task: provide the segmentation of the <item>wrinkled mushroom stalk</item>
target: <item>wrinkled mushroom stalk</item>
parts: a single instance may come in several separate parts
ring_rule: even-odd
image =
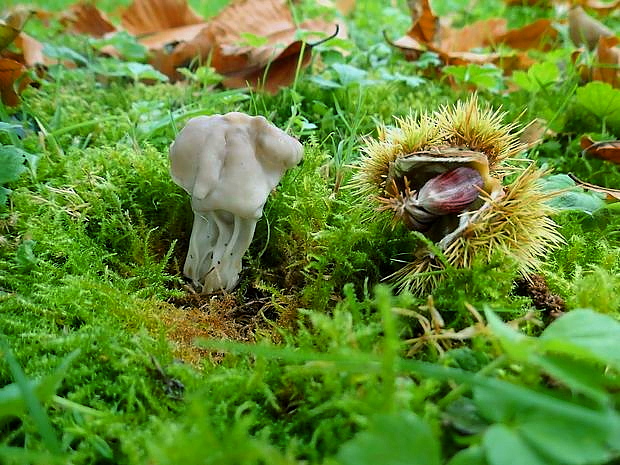
[[[195,286],[199,286],[210,291],[218,289],[231,289],[236,283],[242,268],[242,258],[251,243],[258,220],[242,218],[223,211],[212,211],[214,212],[195,213],[194,220],[187,257],[184,267],[184,274],[192,280]]]
[[[498,250],[512,257],[524,275],[538,268],[542,257],[563,240],[549,216],[554,211],[547,203],[555,194],[542,191],[539,180],[546,173],[531,163],[526,169],[518,168],[516,156],[526,148],[519,141],[514,124],[502,124],[504,114],[480,107],[474,95],[469,101],[457,103],[454,107],[445,107],[434,113],[424,113],[417,120],[412,117],[397,121],[397,128],[380,128],[378,139],[367,139],[360,168],[354,181],[360,195],[374,205],[377,212],[391,212],[393,224],[401,222],[410,230],[419,232],[431,241],[443,256],[438,258],[435,252],[423,244],[412,252],[412,261],[393,275],[401,286],[418,293],[429,291],[443,277],[448,267],[462,268],[471,266],[475,257],[481,256],[488,260]],[[507,173],[518,174],[511,183],[503,185]]]
[[[225,115],[202,116],[189,120],[170,147],[171,175],[174,181],[191,195],[194,220],[184,272],[201,292],[211,292],[219,290],[232,290],[238,282],[242,266],[242,258],[249,247],[269,193],[276,187],[285,171],[300,162],[304,150],[299,142],[261,117],[253,117],[240,113],[232,112]]]

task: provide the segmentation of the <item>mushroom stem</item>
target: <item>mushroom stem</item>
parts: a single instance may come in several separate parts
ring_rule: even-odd
[[[252,240],[256,225],[256,219],[247,219],[232,215],[228,212],[219,210],[195,215],[188,253],[184,269],[184,274],[192,279],[193,285],[200,289],[209,291],[219,289],[231,290],[237,283],[242,267],[242,259]]]

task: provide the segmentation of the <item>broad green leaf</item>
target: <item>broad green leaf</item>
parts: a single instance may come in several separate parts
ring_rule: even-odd
[[[13,124],[4,122],[0,122],[0,131],[9,133],[13,133],[18,134],[23,133],[23,126],[20,124]]]
[[[521,71],[515,71],[512,76],[513,81],[520,87],[530,92],[537,92],[556,82],[559,78],[559,73],[557,65],[549,60],[544,62],[535,64],[530,67],[527,72]]]
[[[347,64],[339,63],[335,63],[330,66],[337,72],[339,82],[343,85],[346,86],[353,83],[357,83],[362,84],[366,82],[367,75],[368,75],[367,71],[361,69]]]
[[[482,443],[484,447],[489,465],[549,465],[548,461],[542,457],[534,450],[530,446],[514,429],[502,424],[495,424],[485,432]]]
[[[576,92],[576,101],[602,120],[604,118],[615,123],[620,121],[620,89],[615,89],[609,84],[598,81],[593,81],[582,87],[579,87]]]
[[[487,308],[484,310],[488,325],[494,335],[499,339],[500,343],[508,355],[518,360],[524,361],[528,359],[534,348],[535,340],[526,336],[520,332],[512,328],[503,322],[494,312]]]
[[[4,205],[5,205],[9,195],[12,191],[11,190],[4,187],[0,186],[0,208]]]
[[[568,418],[560,416],[552,416],[543,410],[528,412],[526,419],[518,424],[519,435],[523,438],[533,447],[547,456],[553,458],[555,462],[565,465],[583,465],[593,463],[606,463],[615,455],[608,443],[609,437],[603,429],[598,430],[583,426],[578,418]],[[602,413],[601,419],[605,418]]]
[[[488,465],[483,447],[478,445],[474,445],[470,447],[461,451],[452,457],[450,461],[446,465]]]
[[[0,146],[0,168],[0,184],[3,184],[17,180],[26,169],[24,162],[26,159],[24,151],[12,145],[6,145],[4,146]]]
[[[620,350],[618,345],[620,340],[620,322],[609,316],[586,309],[581,309],[569,312],[552,323],[540,336],[540,340],[545,342],[544,346],[547,350],[569,354],[578,357],[586,357],[613,366],[616,370],[620,369]]]
[[[56,46],[46,43],[44,46],[43,53],[48,57],[57,59],[60,63],[60,61],[69,60],[82,65],[88,65],[88,60],[84,56],[76,52],[72,49],[68,47],[62,46]]]
[[[137,38],[124,31],[119,31],[110,36],[107,36],[103,38],[91,38],[89,41],[93,47],[99,50],[106,46],[112,46],[128,61],[143,61],[147,59],[148,53],[148,49],[137,41]]]
[[[344,465],[437,465],[441,463],[438,441],[433,435],[429,426],[422,420],[411,412],[401,412],[392,414],[379,414],[372,418],[368,430],[360,432],[351,440],[345,443],[340,449],[337,455],[339,462]]]
[[[606,205],[603,194],[585,190],[575,184],[574,180],[564,174],[559,174],[542,178],[541,185],[544,190],[548,192],[561,191],[558,195],[550,200],[548,203],[557,210],[566,211],[581,211],[590,214]]]
[[[574,392],[579,392],[593,399],[602,404],[607,400],[607,388],[616,389],[620,389],[620,380],[605,375],[603,370],[600,365],[594,365],[588,360],[578,359],[570,355],[547,353],[543,355],[534,357],[532,361],[549,375],[565,385]]]
[[[563,443],[568,451],[570,444],[577,444],[584,449],[582,454],[572,451],[573,458],[570,464],[602,463],[590,461],[590,457],[609,457],[620,449],[620,415],[611,407],[593,409],[540,392],[506,383],[499,383],[494,386],[490,384],[486,386],[479,385],[474,388],[474,400],[483,416],[499,424],[510,425],[510,429],[503,430],[504,436],[509,430],[513,444],[523,445],[525,440],[532,448],[549,456],[554,462],[565,463],[565,454],[560,451]],[[503,463],[489,458],[490,463]],[[548,438],[550,433],[555,436],[552,441]],[[528,433],[536,430],[536,434]]]
[[[18,247],[16,252],[15,259],[20,269],[24,271],[28,271],[32,269],[37,262],[37,258],[34,254],[33,249],[37,241],[29,240],[24,240]]]
[[[483,65],[469,64],[465,66],[457,66],[451,65],[443,67],[443,73],[453,77],[459,84],[472,84],[480,88],[491,90],[496,90],[502,87],[503,79],[501,70],[493,65]]]
[[[32,380],[28,381],[39,402],[44,403],[50,400],[54,395],[66,373],[70,365],[78,355],[80,351],[74,351],[67,356],[53,373],[38,380]],[[27,403],[20,388],[15,382],[0,389],[0,418],[8,416],[19,416],[27,413]]]

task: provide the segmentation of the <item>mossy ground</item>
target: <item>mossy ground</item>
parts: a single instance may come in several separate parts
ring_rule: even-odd
[[[367,427],[373,414],[397,409],[415,412],[429,424],[446,458],[468,445],[462,429],[446,427],[446,399],[455,385],[438,379],[390,371],[391,352],[405,356],[422,330],[418,320],[405,312],[389,326],[383,308],[428,311],[428,296],[400,294],[382,280],[397,270],[418,239],[401,228],[369,221],[368,212],[348,184],[364,135],[373,134],[378,123],[393,124],[393,119],[454,102],[467,94],[432,78],[415,88],[402,81],[381,79],[381,71],[411,75],[419,71],[383,42],[379,17],[404,31],[410,23],[404,5],[389,7],[362,0],[350,21],[352,41],[358,48],[346,59],[327,49],[296,84],[274,96],[203,88],[195,84],[144,84],[119,78],[103,81],[87,66],[62,72],[25,91],[20,108],[2,110],[2,120],[21,123],[25,133],[16,140],[0,132],[2,144],[16,143],[40,157],[36,168],[12,184],[9,204],[0,214],[0,332],[30,379],[50,373],[75,349],[80,349],[56,394],[70,403],[52,400],[45,407],[69,463],[191,463],[336,463],[341,445]],[[209,296],[193,295],[181,274],[193,216],[187,196],[168,175],[167,147],[189,115],[230,112],[260,114],[301,138],[306,150],[303,164],[289,171],[269,201],[244,264],[240,285],[232,293]],[[620,214],[616,204],[590,214],[573,211],[554,216],[566,243],[548,255],[541,273],[551,293],[565,302],[564,311],[586,308],[620,318]],[[611,187],[620,187],[620,171],[612,164],[582,157],[577,140],[583,131],[608,139],[620,139],[620,130],[595,117],[565,93],[579,79],[570,73],[565,81],[536,95],[523,91],[502,95],[479,88],[479,98],[516,116],[556,118],[557,133],[528,155],[556,170]],[[471,268],[455,271],[432,292],[434,310],[443,316],[447,328],[458,331],[477,322],[468,308],[492,308],[508,321],[532,312],[545,323],[555,318],[520,287],[515,265],[499,254],[490,261],[476,261]],[[2,463],[47,463],[50,459],[38,423],[28,415],[0,417],[0,448],[13,447]],[[478,371],[502,354],[484,333],[468,341],[425,345],[412,356],[420,360]],[[278,345],[285,354],[327,354],[339,362],[377,357],[386,364],[379,370],[345,370],[329,361],[287,363],[275,351],[243,354],[197,344],[196,337]],[[340,81],[330,65],[335,57],[369,73],[367,83]],[[515,370],[509,377],[526,386],[549,382],[541,373]],[[514,7],[510,22],[524,23],[546,13],[535,8]],[[0,362],[0,386],[14,382],[8,365]],[[331,90],[313,78],[319,75],[340,85]],[[62,42],[64,35],[38,31],[51,42]],[[536,335],[541,329],[531,324],[525,329]],[[19,455],[18,447],[34,454]]]

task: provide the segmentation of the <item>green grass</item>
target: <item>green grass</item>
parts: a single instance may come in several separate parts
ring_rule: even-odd
[[[411,25],[404,1],[394,6],[363,0],[348,20],[351,53],[343,56],[327,43],[315,49],[314,61],[293,86],[273,96],[241,90],[204,89],[197,83],[147,85],[130,77],[105,76],[107,65],[91,52],[86,38],[64,35],[56,21],[47,29],[33,19],[25,30],[51,45],[66,46],[85,57],[85,64],[74,69],[55,68],[23,93],[20,107],[0,109],[0,121],[21,126],[20,130],[0,131],[0,143],[34,154],[19,177],[5,184],[12,191],[0,213],[0,463],[147,464],[357,464],[606,464],[620,459],[620,362],[617,355],[620,326],[620,210],[612,203],[587,214],[577,206],[554,216],[566,243],[548,254],[540,272],[552,293],[565,301],[566,326],[521,291],[516,266],[500,252],[463,270],[454,270],[429,294],[402,293],[386,278],[400,268],[419,238],[383,221],[371,221],[371,208],[350,185],[365,135],[376,135],[376,125],[394,125],[394,118],[433,110],[469,96],[467,87],[455,88],[385,44],[382,29],[394,40]],[[188,195],[169,178],[167,148],[188,117],[231,111],[262,115],[299,138],[306,148],[303,163],[288,172],[268,202],[245,260],[239,286],[229,294],[212,297],[190,294],[182,274],[192,221]],[[620,184],[618,166],[582,156],[578,138],[586,132],[599,140],[620,138],[617,122],[584,107],[576,93],[585,87],[569,64],[570,43],[562,43],[561,53],[540,55],[540,61],[562,62],[562,76],[543,89],[505,93],[481,84],[478,97],[524,124],[535,117],[547,120],[553,132],[527,156],[559,173],[571,172],[587,181],[617,188]],[[460,23],[504,14],[515,27],[551,13],[539,7],[506,8],[499,0],[488,9],[467,9],[463,1],[451,1],[443,7]],[[206,17],[225,2],[191,2]],[[61,10],[73,2],[45,2],[46,8]],[[521,320],[520,334],[500,321]],[[123,2],[109,1],[97,5],[109,12]],[[315,8],[310,3],[296,13],[302,16]]]

